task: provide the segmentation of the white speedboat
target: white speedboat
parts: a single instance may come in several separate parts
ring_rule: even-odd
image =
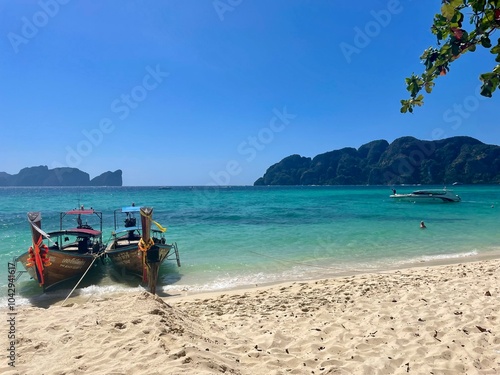
[[[444,189],[431,189],[429,190],[420,190],[414,191],[408,194],[401,194],[397,193],[393,190],[394,194],[390,195],[390,198],[404,201],[419,202],[426,202],[437,203],[446,202],[460,202],[461,200],[460,196],[453,193],[452,191]]]

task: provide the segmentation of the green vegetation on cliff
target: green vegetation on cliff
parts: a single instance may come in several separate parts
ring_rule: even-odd
[[[413,137],[404,137],[396,139],[390,144],[384,140],[378,140],[362,145],[359,149],[347,148],[327,152],[311,158],[295,155],[289,156],[268,168],[264,176],[257,180],[254,185],[384,185],[411,184],[450,184],[456,181],[466,184],[500,183],[500,147],[495,145],[487,145],[473,138],[461,136],[433,141],[419,140]]]

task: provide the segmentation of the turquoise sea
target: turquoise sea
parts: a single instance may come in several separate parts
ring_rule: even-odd
[[[167,242],[177,242],[182,265],[179,269],[172,260],[161,267],[159,294],[210,291],[284,281],[309,279],[430,264],[440,261],[445,262],[465,261],[484,256],[500,256],[500,186],[471,186],[459,185],[452,190],[463,198],[461,203],[437,204],[395,202],[390,199],[391,189],[386,186],[232,187],[34,187],[0,188],[0,301],[4,307],[7,302],[8,264],[31,245],[30,230],[26,217],[27,211],[42,211],[42,228],[47,231],[59,228],[59,213],[83,205],[103,212],[105,242],[109,240],[113,227],[113,210],[130,204],[154,206],[154,219],[168,228]],[[76,293],[83,296],[140,290],[139,279],[117,273],[105,263],[84,278]],[[36,282],[23,272],[16,282],[16,304],[26,304],[44,298]],[[75,281],[47,293],[46,297],[64,298],[75,285]],[[423,187],[398,187],[399,194]],[[426,221],[427,229],[419,229],[420,220]],[[18,263],[18,271],[24,268]]]

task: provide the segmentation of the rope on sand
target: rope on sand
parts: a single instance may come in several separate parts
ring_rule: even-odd
[[[92,266],[96,260],[98,258],[99,258],[105,254],[103,253],[97,256],[96,255],[87,269],[76,284],[65,299],[61,304],[61,306],[65,306],[64,305],[67,300],[72,294],[79,284],[83,279]]]

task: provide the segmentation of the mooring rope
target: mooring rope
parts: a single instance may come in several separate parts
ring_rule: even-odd
[[[74,291],[78,286],[92,266],[96,260],[98,258],[99,258],[104,255],[104,252],[100,254],[96,256],[95,256],[91,263],[87,269],[73,288],[65,299],[61,304],[61,306],[64,306],[64,304]]]

